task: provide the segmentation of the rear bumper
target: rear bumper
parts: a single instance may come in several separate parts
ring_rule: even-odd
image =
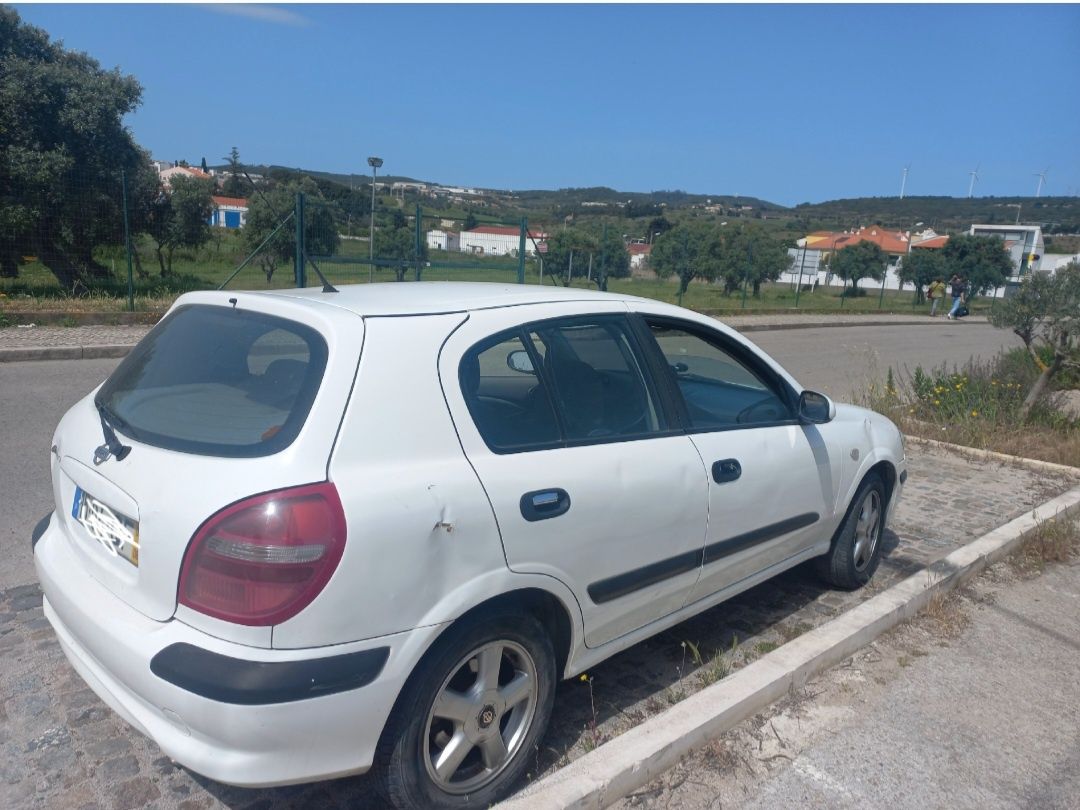
[[[85,573],[72,558],[55,524],[45,528],[35,545],[35,566],[45,595],[44,610],[69,661],[98,696],[135,728],[155,741],[166,755],[195,772],[224,783],[250,787],[290,784],[363,772],[370,767],[381,731],[404,682],[441,627],[435,626],[366,641],[311,649],[279,650],[249,647],[212,637],[177,620],[157,622],[132,609]]]

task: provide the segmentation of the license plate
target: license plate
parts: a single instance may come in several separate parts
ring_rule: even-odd
[[[86,529],[88,534],[113,556],[118,556],[137,567],[139,563],[139,541],[138,522],[115,511],[77,486],[71,515]]]

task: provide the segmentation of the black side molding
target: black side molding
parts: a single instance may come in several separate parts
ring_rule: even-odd
[[[737,553],[757,544],[765,542],[813,524],[819,520],[820,516],[816,513],[805,513],[705,546],[704,564],[708,564]]]
[[[35,547],[47,529],[50,524],[51,519],[54,513],[50,512],[38,521],[31,533],[31,540],[32,552]]]
[[[694,570],[700,566],[702,555],[700,549],[671,557],[643,567],[592,583],[587,588],[588,593],[593,602],[597,604],[608,602],[666,579]]]
[[[260,662],[232,658],[185,643],[178,643],[166,647],[154,656],[149,665],[154,675],[185,690],[218,702],[241,705],[258,705],[298,701],[346,691],[368,685],[379,675],[389,655],[389,646],[324,658],[283,662]]]
[[[666,579],[691,571],[701,565],[715,562],[723,558],[813,524],[820,519],[819,513],[804,513],[706,546],[703,555],[701,551],[686,552],[637,569],[592,583],[586,589],[594,604],[603,604]]]

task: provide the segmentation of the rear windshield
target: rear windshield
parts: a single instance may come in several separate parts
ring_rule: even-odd
[[[179,308],[161,321],[115,370],[98,393],[96,401],[119,432],[141,442],[189,453],[234,457],[252,457],[272,454],[290,445],[302,427],[321,382],[327,359],[327,343],[313,328],[285,319],[232,308],[195,305]]]

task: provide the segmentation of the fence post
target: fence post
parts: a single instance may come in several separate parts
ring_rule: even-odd
[[[806,247],[804,245],[800,262],[799,276],[796,291],[794,306],[797,309],[799,305],[799,299],[801,291],[801,285],[806,254]]]
[[[122,184],[122,194],[125,248],[127,268],[128,310],[134,312],[133,285],[132,256],[132,247],[130,235],[127,192],[126,171],[121,168]]]
[[[417,203],[415,211],[415,254],[416,258],[415,277],[415,281],[421,281],[422,271],[422,264],[421,260],[423,243],[422,240],[422,213],[421,206]]]
[[[525,284],[525,259],[527,226],[527,218],[523,217],[521,220],[519,243],[518,268],[517,273],[517,283],[521,284]]]
[[[752,245],[748,243],[748,260],[746,274],[744,279],[741,308],[745,310],[746,303],[747,291],[752,263]]]
[[[304,209],[304,193],[296,191],[294,212],[295,220],[295,281],[296,287],[301,288],[305,287],[305,260],[304,227],[305,222]]]
[[[883,275],[882,286],[879,295],[879,311],[883,308],[883,299],[887,277],[888,269],[888,265],[886,265]]]

